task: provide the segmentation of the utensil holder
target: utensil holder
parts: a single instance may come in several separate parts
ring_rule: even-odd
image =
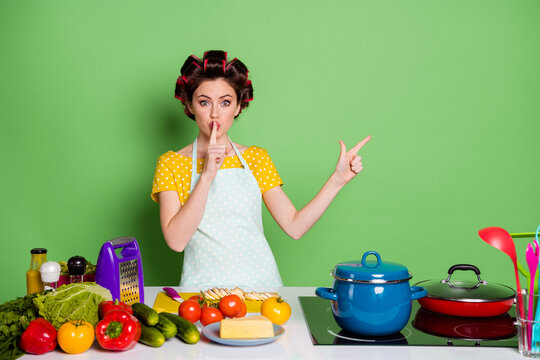
[[[523,356],[535,358],[540,358],[540,321],[534,321],[534,317],[535,311],[533,311],[533,319],[529,320],[520,316],[521,312],[517,308],[516,315],[516,321],[518,333],[518,337],[519,351]],[[524,291],[522,294],[516,294],[522,297],[522,301],[517,303],[517,307],[521,303],[523,307],[523,313],[527,317],[529,300],[531,295]],[[539,297],[538,293],[533,295],[534,304],[538,304]]]

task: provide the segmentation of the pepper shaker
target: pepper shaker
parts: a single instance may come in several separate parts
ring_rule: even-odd
[[[86,268],[87,263],[85,258],[80,256],[74,256],[69,259],[67,264],[68,266],[70,277],[70,283],[80,283],[84,281],[84,275]]]

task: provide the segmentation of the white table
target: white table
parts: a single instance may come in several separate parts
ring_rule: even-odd
[[[76,355],[65,354],[59,349],[44,355],[38,356],[25,355],[22,359],[67,359],[71,360],[86,359],[144,360],[151,359],[281,359],[399,359],[413,360],[424,359],[436,360],[455,359],[494,360],[524,359],[516,349],[504,348],[441,346],[434,347],[422,346],[353,346],[342,345],[338,346],[312,345],[309,332],[298,298],[300,296],[314,296],[314,287],[284,287],[278,291],[292,307],[292,316],[284,326],[286,330],[285,334],[273,343],[250,347],[233,347],[216,344],[208,340],[202,334],[200,342],[194,345],[188,345],[176,338],[169,339],[161,348],[152,348],[138,343],[132,350],[124,352],[112,352],[100,349],[96,341],[90,350],[82,354]],[[145,303],[152,306],[156,296],[162,287],[145,287]]]

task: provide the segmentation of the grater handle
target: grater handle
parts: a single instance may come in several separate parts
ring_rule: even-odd
[[[125,237],[119,237],[108,241],[110,242],[113,247],[114,248],[123,247],[127,244],[133,243],[135,239],[131,237],[127,236],[123,236]]]

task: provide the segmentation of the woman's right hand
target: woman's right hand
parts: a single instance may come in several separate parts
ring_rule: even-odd
[[[223,162],[226,156],[229,154],[230,150],[225,145],[221,145],[217,144],[217,126],[216,122],[213,122],[211,131],[210,138],[205,161],[205,165],[203,170],[202,175],[208,176],[211,180],[215,177]]]

